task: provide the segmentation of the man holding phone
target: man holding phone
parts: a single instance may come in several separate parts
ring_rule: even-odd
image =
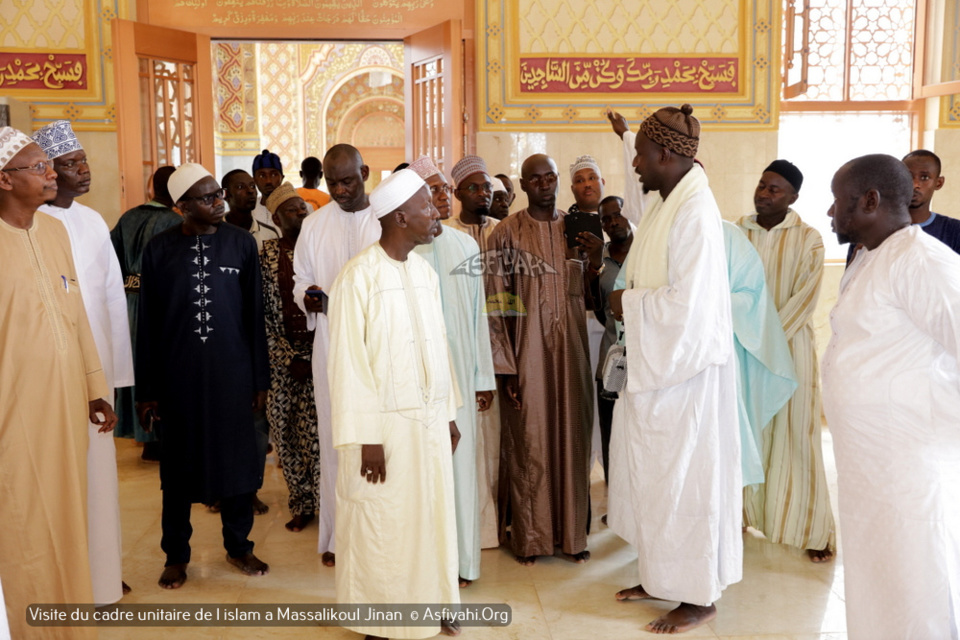
[[[318,519],[319,529],[318,552],[323,553],[322,562],[331,568],[335,563],[335,515],[337,459],[331,428],[331,404],[327,370],[327,358],[330,340],[329,335],[327,293],[344,265],[363,249],[380,239],[381,228],[377,218],[373,216],[364,183],[369,178],[369,171],[356,147],[338,143],[327,152],[323,160],[323,173],[332,201],[304,219],[294,254],[294,301],[306,313],[308,330],[315,330],[312,359],[315,398],[317,410],[321,469]]]

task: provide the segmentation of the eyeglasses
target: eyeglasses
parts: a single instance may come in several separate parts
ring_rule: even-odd
[[[482,192],[492,194],[493,186],[491,183],[483,183],[481,184],[472,184],[468,186],[462,187],[460,189],[468,192],[472,195]]]
[[[214,204],[218,199],[222,200],[225,194],[225,190],[221,188],[213,192],[199,196],[185,196],[181,197],[181,200],[193,200],[200,201],[205,205],[209,206]]]
[[[441,193],[441,192],[449,196],[449,195],[453,193],[453,188],[447,184],[441,185],[434,185],[429,187],[431,194],[435,196]]]
[[[45,175],[52,165],[48,162],[39,162],[30,166],[14,168],[3,168],[2,171],[9,172],[28,171],[37,175]]]

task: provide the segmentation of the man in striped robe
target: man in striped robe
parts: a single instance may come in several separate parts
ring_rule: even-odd
[[[835,550],[835,530],[825,475],[821,444],[821,401],[813,319],[822,279],[824,252],[821,236],[814,228],[804,223],[790,206],[797,200],[803,178],[800,170],[787,160],[776,160],[764,170],[754,196],[756,213],[740,218],[739,225],[757,250],[764,264],[768,288],[774,300],[795,364],[798,387],[794,395],[763,433],[763,457],[766,483],[745,488],[744,507],[746,524],[764,533],[769,541],[804,549],[813,562],[831,561]]]

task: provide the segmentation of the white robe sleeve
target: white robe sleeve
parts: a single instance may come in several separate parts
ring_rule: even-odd
[[[318,258],[314,254],[317,243],[314,237],[317,219],[315,213],[309,215],[303,222],[301,232],[295,247],[293,263],[294,269],[294,279],[293,297],[296,304],[306,315],[307,330],[314,331],[317,326],[317,314],[309,311],[305,308],[304,299],[305,293],[308,288],[315,285],[315,262]]]
[[[629,130],[624,133],[622,138],[624,159],[624,178],[625,182],[623,198],[624,202],[621,213],[634,227],[639,224],[645,208],[645,196],[642,189],[643,186],[633,168],[633,160],[636,154],[635,147],[636,133]]]
[[[626,289],[622,298],[627,355],[628,393],[638,393],[664,389],[690,380],[710,366],[724,364],[731,355],[733,330],[730,309],[730,294],[721,223],[718,212],[714,213],[697,202],[699,194],[681,206],[669,235],[669,285],[654,289]]]
[[[360,268],[354,268],[342,273],[333,286],[329,309],[330,329],[330,349],[328,361],[328,372],[330,388],[332,434],[334,447],[340,449],[383,443],[384,416],[365,338],[368,322],[366,306],[369,287]]]
[[[496,383],[489,329],[489,321],[485,311],[486,299],[485,290],[482,279],[474,278],[473,289],[474,316],[473,321],[476,338],[476,364],[475,389],[479,391],[496,390]]]
[[[135,385],[131,338],[126,297],[121,269],[108,232],[105,222],[103,226],[104,234],[98,255],[98,259],[106,261],[104,289],[105,289],[113,363],[113,384],[116,389]]]

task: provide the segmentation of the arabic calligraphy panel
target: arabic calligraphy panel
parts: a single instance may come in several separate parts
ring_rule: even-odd
[[[564,131],[609,129],[604,110],[611,106],[634,118],[663,106],[688,102],[701,108],[703,126],[743,129],[775,129],[779,114],[780,28],[781,0],[637,0],[627,3],[617,0],[595,0],[587,4],[573,0],[478,0],[477,24],[487,25],[477,38],[477,76],[484,86],[476,93],[479,131]]]
[[[11,90],[83,90],[87,88],[88,74],[87,58],[86,54],[55,54],[16,52],[18,53],[0,52],[0,88],[5,92]]]

